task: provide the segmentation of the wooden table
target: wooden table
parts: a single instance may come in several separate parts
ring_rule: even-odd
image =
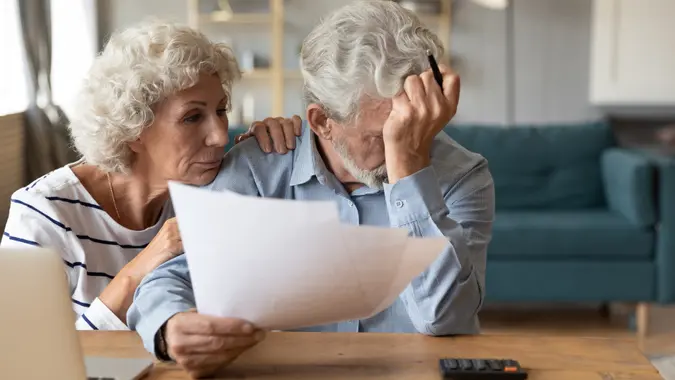
[[[485,335],[450,338],[436,338],[409,334],[324,333],[270,333],[265,341],[241,357],[217,378],[282,379],[439,379],[438,358],[446,357],[513,358],[529,371],[529,380],[558,380],[562,379],[593,380],[661,379],[656,370],[641,353],[632,339],[495,335]],[[85,354],[121,357],[149,357],[135,332],[79,332]],[[153,369],[148,379],[188,379],[187,375],[175,366],[160,364]]]

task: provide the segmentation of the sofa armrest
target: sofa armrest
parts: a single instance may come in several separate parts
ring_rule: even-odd
[[[657,237],[655,257],[655,264],[657,293],[656,297],[659,303],[675,303],[675,157],[664,156],[657,153],[649,153],[645,152],[643,156],[651,160],[656,169],[658,223],[657,224]]]
[[[602,175],[605,195],[609,209],[624,216],[632,223],[638,226],[643,227],[654,225],[657,219],[655,192],[655,178],[656,172],[654,164],[651,159],[639,153],[620,148],[610,148],[605,151],[601,158]]]

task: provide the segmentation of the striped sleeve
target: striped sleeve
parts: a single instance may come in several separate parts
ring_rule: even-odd
[[[20,189],[13,194],[10,200],[10,210],[0,246],[4,247],[19,248],[41,247],[52,249],[59,253],[65,264],[72,268],[77,265],[83,265],[83,258],[78,256],[73,247],[69,247],[67,233],[60,219],[56,209],[43,197],[30,190]],[[65,269],[68,278],[70,294],[73,294],[78,280],[76,271]],[[73,300],[83,303],[84,300]]]
[[[76,328],[79,330],[128,330],[128,327],[111,311],[108,308],[99,298],[96,298],[90,305],[84,313],[80,316],[76,322]]]
[[[0,245],[7,248],[27,248],[40,247],[53,249],[58,252],[65,261],[71,263],[80,261],[73,257],[67,247],[66,229],[62,228],[63,224],[58,219],[56,212],[46,199],[42,197],[24,189],[20,189],[12,195],[9,213]],[[69,280],[72,292],[75,282],[69,273]]]

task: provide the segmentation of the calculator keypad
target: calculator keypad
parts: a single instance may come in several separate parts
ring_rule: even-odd
[[[508,359],[480,359],[458,358],[447,358],[440,360],[440,369],[445,379],[460,380],[469,380],[473,379],[477,380],[488,379],[527,379],[527,373],[522,369],[517,361]]]

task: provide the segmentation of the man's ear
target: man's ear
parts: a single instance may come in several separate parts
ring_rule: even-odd
[[[328,116],[324,110],[320,105],[316,104],[310,104],[307,108],[306,120],[307,120],[310,127],[315,134],[320,138],[328,140],[331,140],[331,127]]]

